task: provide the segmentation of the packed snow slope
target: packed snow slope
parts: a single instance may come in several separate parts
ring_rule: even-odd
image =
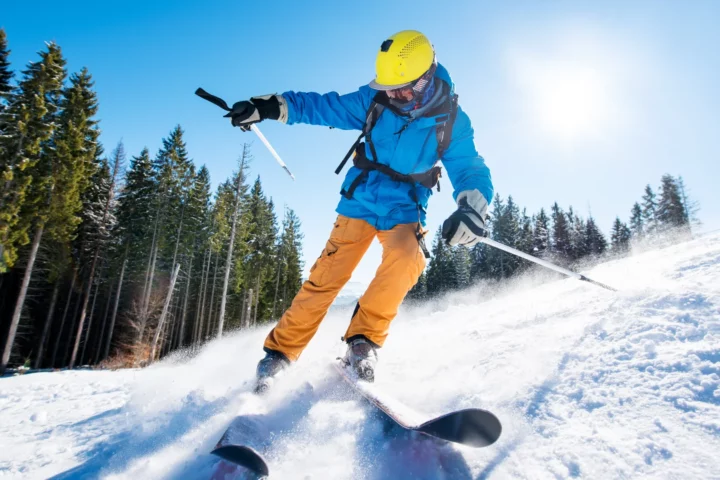
[[[381,354],[375,383],[418,411],[433,415],[465,407],[482,407],[497,413],[505,428],[499,443],[484,449],[431,445],[416,438],[384,432],[382,420],[362,401],[352,396],[336,379],[328,364],[344,350],[339,338],[345,329],[351,310],[332,311],[303,357],[265,399],[248,393],[262,341],[270,327],[235,334],[211,343],[194,356],[178,355],[144,370],[38,373],[0,379],[0,478],[208,479],[217,463],[208,453],[233,417],[245,413],[263,413],[286,430],[268,439],[271,479],[363,479],[446,478],[454,479],[557,478],[615,479],[622,478],[707,479],[720,477],[720,234],[610,262],[585,273],[622,290],[617,294],[571,279],[540,284],[528,277],[502,289],[485,284],[422,307],[403,309]],[[310,397],[296,398],[308,381],[314,388]]]

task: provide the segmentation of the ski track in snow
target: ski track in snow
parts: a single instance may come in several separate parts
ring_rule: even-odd
[[[277,427],[267,442],[271,479],[455,479],[634,478],[703,479],[720,477],[720,234],[599,265],[586,274],[622,290],[615,294],[572,279],[538,285],[529,276],[501,289],[486,285],[450,295],[425,307],[403,308],[381,353],[376,385],[427,416],[467,407],[487,408],[503,421],[503,435],[497,444],[484,449],[444,446],[387,429],[381,417],[344,387],[331,371],[330,361],[345,351],[340,340],[352,308],[333,310],[298,364],[278,382],[267,397],[259,398],[249,393],[262,342],[270,327],[234,334],[212,342],[195,355],[178,354],[144,370],[42,372],[0,379],[0,478],[107,479],[209,479],[218,461],[208,454],[230,421],[238,414],[261,414]],[[297,393],[308,381],[315,387],[310,399],[298,400]]]

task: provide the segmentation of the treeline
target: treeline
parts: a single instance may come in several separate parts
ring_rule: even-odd
[[[505,200],[496,194],[487,223],[490,238],[519,250],[570,268],[579,268],[612,257],[626,255],[633,243],[653,244],[690,238],[692,225],[697,225],[697,204],[688,198],[682,177],[676,178],[670,175],[663,175],[658,196],[648,184],[641,199],[633,205],[628,223],[617,217],[612,226],[609,239],[602,233],[592,216],[584,219],[571,207],[564,211],[556,202],[547,213],[544,208],[532,216],[518,206],[510,195]],[[447,246],[441,238],[441,228],[434,237],[432,257],[426,270],[409,294],[410,300],[428,299],[444,293],[465,288],[480,280],[502,280],[516,276],[535,266],[533,263],[480,243],[471,249]]]
[[[196,169],[187,151],[180,125],[173,130],[153,157],[146,148],[128,162],[122,142],[107,156],[99,142],[98,103],[90,73],[85,69],[68,77],[60,46],[49,42],[37,62],[30,62],[15,85],[8,60],[9,51],[4,31],[0,29],[0,330],[1,374],[8,365],[24,365],[36,368],[96,364],[106,361],[121,365],[146,363],[182,347],[196,346],[230,328],[248,327],[277,317],[288,305],[301,285],[302,265],[300,221],[292,210],[285,207],[280,227],[272,200],[265,196],[260,180],[247,181],[251,153],[248,144],[243,147],[235,174],[220,185],[212,199],[210,174],[205,166]]]

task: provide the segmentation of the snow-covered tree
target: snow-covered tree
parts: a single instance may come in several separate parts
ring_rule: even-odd
[[[683,228],[689,231],[688,225],[689,221],[685,207],[683,203],[679,187],[675,178],[666,173],[661,179],[660,196],[657,209],[657,217],[662,231],[674,231]]]
[[[630,246],[631,231],[617,216],[613,225],[611,233],[611,247],[613,254],[620,255],[626,253]]]
[[[588,255],[598,256],[604,254],[607,248],[607,241],[595,222],[594,218],[590,216],[585,224],[585,232],[584,236],[585,246],[585,250]]]
[[[550,233],[550,220],[546,214],[544,209],[541,209],[539,213],[534,217],[533,240],[533,247],[532,254],[542,258],[551,246]]]
[[[643,215],[643,211],[639,203],[636,202],[633,206],[631,211],[630,226],[631,233],[633,238],[638,239],[642,239],[645,234],[645,216]]]
[[[658,224],[657,207],[656,196],[649,184],[645,188],[645,192],[642,198],[642,211],[645,228],[645,232],[647,235],[652,236],[656,234],[658,229]]]
[[[571,243],[569,227],[566,216],[556,201],[551,208],[551,215],[553,223],[552,236],[552,251],[553,255],[567,261],[571,259]]]

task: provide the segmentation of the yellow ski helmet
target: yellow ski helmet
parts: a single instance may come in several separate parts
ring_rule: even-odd
[[[376,78],[368,84],[374,90],[392,90],[410,85],[415,81],[421,78],[435,63],[435,53],[432,45],[425,35],[420,32],[412,30],[404,30],[393,35],[382,43],[376,59]]]

